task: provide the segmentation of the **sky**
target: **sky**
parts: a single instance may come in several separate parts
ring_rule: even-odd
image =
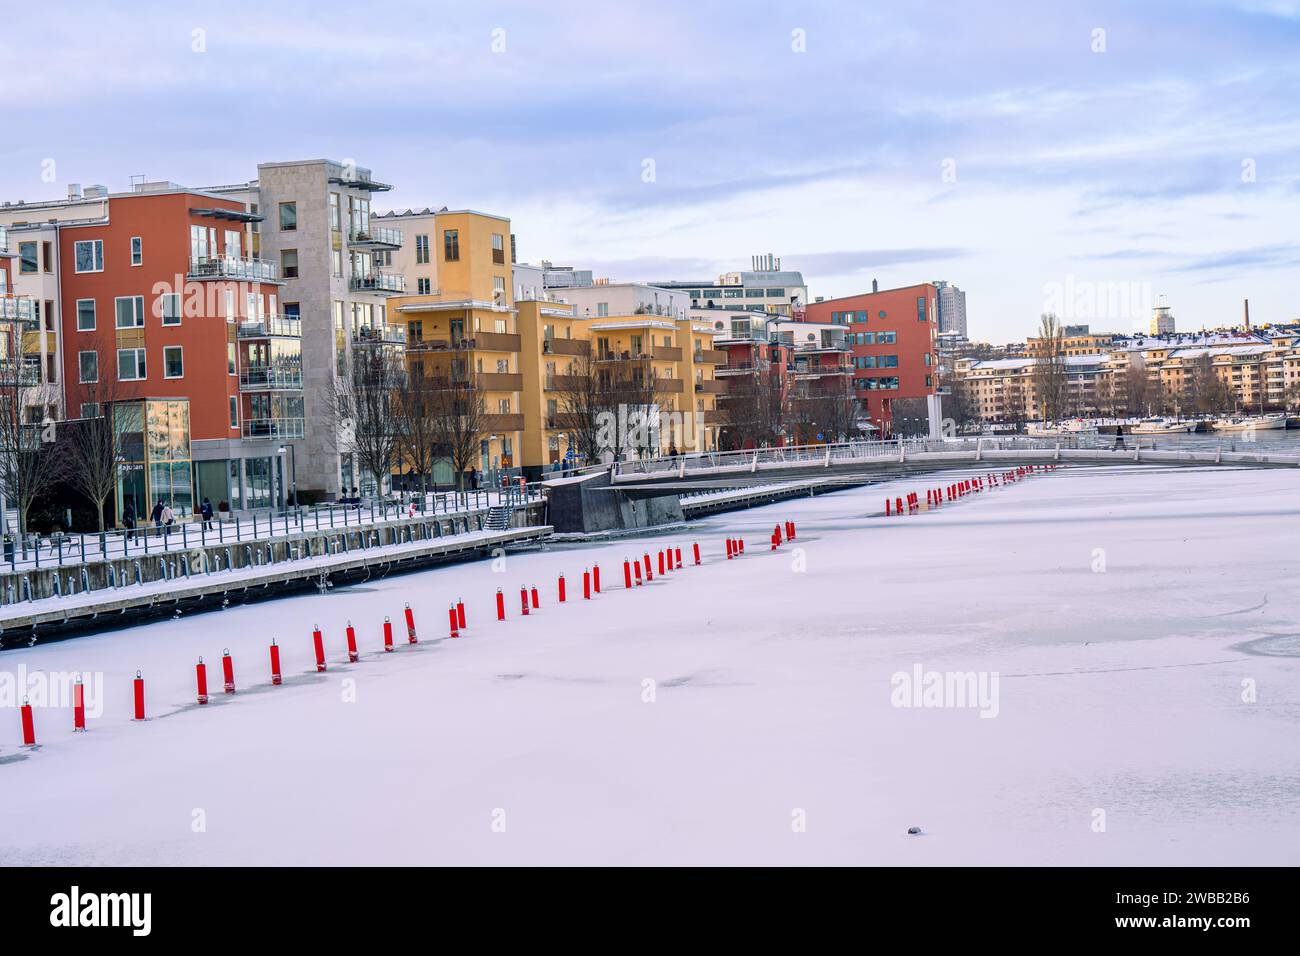
[[[1104,332],[1144,327],[1150,306],[1163,294],[1184,331],[1237,322],[1247,297],[1255,323],[1300,320],[1300,0],[1205,0],[1069,3],[682,2],[350,2],[107,2],[8,5],[0,32],[6,136],[0,139],[0,199],[62,198],[71,182],[125,190],[134,174],[198,187],[252,179],[258,162],[325,157],[358,162],[395,189],[376,196],[376,209],[447,205],[510,216],[520,261],[566,263],[618,281],[713,278],[769,251],[803,273],[813,298],[946,279],[966,291],[970,338],[996,342],[1024,340],[1045,310]]]

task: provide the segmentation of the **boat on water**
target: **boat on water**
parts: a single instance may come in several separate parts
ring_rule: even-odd
[[[1026,434],[1031,437],[1056,437],[1064,435],[1094,435],[1098,434],[1097,426],[1092,422],[1081,418],[1058,423],[1032,422],[1026,424]]]
[[[1287,424],[1287,415],[1283,413],[1276,413],[1263,415],[1223,418],[1217,420],[1212,424],[1215,431],[1240,431],[1285,429]]]
[[[1128,431],[1132,434],[1181,434],[1193,432],[1197,428],[1197,423],[1187,421],[1173,420],[1162,418],[1151,418],[1139,421],[1128,426]]]

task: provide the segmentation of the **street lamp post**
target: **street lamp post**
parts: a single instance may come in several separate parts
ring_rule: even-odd
[[[290,490],[292,507],[296,508],[297,504],[296,495],[296,460],[295,447],[291,444],[287,444],[279,447],[278,451],[282,455],[287,449],[290,456],[291,464]]]

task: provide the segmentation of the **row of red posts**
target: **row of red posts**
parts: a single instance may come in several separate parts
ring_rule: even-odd
[[[656,572],[663,578],[685,566],[681,547],[670,547],[658,551],[655,560],[647,550],[639,559],[625,559],[623,564],[624,588],[630,589],[652,581]],[[133,680],[133,720],[146,721],[145,683],[142,673],[138,670]],[[458,639],[467,626],[464,602],[459,600],[448,609],[449,637]],[[78,677],[74,686],[73,711],[74,731],[85,731],[85,702],[83,681]],[[25,697],[20,712],[24,746],[36,746],[35,725],[32,708]],[[602,592],[599,564],[583,570],[583,600],[589,600]],[[209,704],[207,665],[200,656],[195,666],[196,701],[200,705]],[[228,648],[222,652],[222,686],[225,694],[236,694],[236,685],[233,656]],[[318,624],[312,628],[312,636],[316,673],[327,671],[325,638]],[[540,608],[539,589],[535,585],[520,587],[521,614],[526,616]],[[792,520],[775,526],[770,537],[772,551],[784,541],[796,539],[796,527]],[[271,685],[283,684],[279,646],[273,638],[269,646]],[[349,664],[361,660],[356,630],[351,621],[346,621],[345,638]],[[413,611],[408,603],[403,609],[409,645],[419,643]],[[726,538],[726,559],[738,558],[745,553],[744,538]],[[386,653],[394,650],[392,621],[385,616],[382,627],[382,646]],[[496,594],[497,621],[507,620],[503,591],[498,588]],[[557,585],[558,603],[567,603],[566,577],[560,573]],[[691,556],[696,567],[702,564],[700,545],[692,543]]]
[[[1057,464],[1022,465],[1014,469],[998,473],[990,472],[984,475],[966,479],[941,487],[926,489],[926,510],[936,508],[947,502],[955,501],[968,495],[982,492],[991,488],[1013,483],[1026,477],[1056,470]],[[919,492],[910,492],[906,495],[885,499],[885,516],[899,516],[918,513],[921,509]]]

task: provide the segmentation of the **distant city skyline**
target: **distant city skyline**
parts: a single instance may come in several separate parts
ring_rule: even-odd
[[[340,17],[344,5],[226,3],[217,8],[188,9],[150,1],[70,9],[47,5],[10,10],[0,45],[7,62],[7,137],[0,166],[0,199],[61,199],[69,183],[100,183],[121,192],[135,173],[198,187],[253,178],[259,162],[313,158],[354,159],[395,187],[376,207],[470,207],[511,217],[521,261],[566,263],[618,281],[691,278],[745,269],[754,253],[773,252],[808,281],[810,297],[834,297],[944,278],[968,294],[970,338],[998,342],[1024,339],[1051,302],[1063,302],[1063,320],[1117,333],[1146,328],[1155,296],[1166,295],[1182,331],[1238,323],[1247,297],[1255,325],[1300,319],[1293,287],[1300,250],[1294,227],[1300,203],[1300,4],[1286,0],[1102,3],[1066,12],[1026,2],[986,9],[938,2],[896,6],[771,4],[752,17],[674,0],[636,9],[582,4],[460,6],[395,1],[377,18]],[[726,36],[736,59],[720,70],[721,47],[700,38]]]

